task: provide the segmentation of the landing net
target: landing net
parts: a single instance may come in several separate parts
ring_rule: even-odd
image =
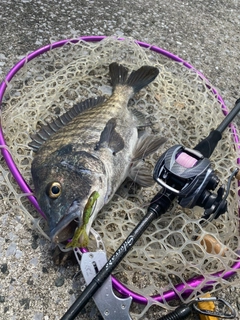
[[[218,95],[211,85],[194,70],[148,48],[144,48],[131,39],[120,40],[110,37],[96,42],[88,42],[80,40],[68,41],[36,56],[30,62],[26,56],[24,65],[7,85],[2,102],[1,123],[7,146],[16,166],[29,187],[33,187],[30,171],[31,164],[34,154],[27,144],[31,141],[30,134],[37,131],[39,126],[62,114],[76,103],[90,97],[111,94],[108,70],[109,63],[119,62],[130,70],[134,70],[146,64],[159,67],[160,73],[156,80],[130,100],[129,108],[140,110],[152,124],[151,130],[154,134],[167,137],[167,142],[159,152],[146,159],[146,166],[153,169],[159,156],[167,149],[177,143],[192,149],[204,137],[221,122],[224,117]],[[171,299],[167,298],[165,292],[175,292],[174,297],[187,303],[196,293],[200,294],[208,282],[213,280],[211,287],[212,291],[228,286],[230,280],[224,275],[235,271],[239,258],[238,247],[240,249],[238,203],[238,186],[234,180],[228,199],[228,212],[210,223],[204,228],[198,222],[203,213],[201,208],[190,210],[181,208],[175,203],[171,210],[150,226],[114,273],[127,287],[146,297],[150,305],[155,302],[150,296],[161,296],[158,303],[169,310],[174,304]],[[150,201],[159,190],[156,184],[150,188],[137,189],[130,183],[122,186],[109,204],[105,206],[96,219],[93,228],[101,235],[109,256],[113,253],[145,214]],[[36,228],[44,235],[46,230],[36,210],[29,202],[27,195],[22,192],[2,158],[0,165],[0,199],[3,204],[1,211],[11,210],[17,214],[21,212],[32,227]],[[236,168],[238,155],[238,145],[231,129],[225,131],[211,158],[216,174],[221,180],[220,184],[225,184],[232,171]],[[219,252],[208,252],[204,240],[206,235],[210,236],[218,242],[220,248]],[[132,311],[137,319],[146,312],[134,306]],[[195,287],[188,280],[196,277],[200,279]],[[186,296],[182,293],[189,289],[191,293]]]

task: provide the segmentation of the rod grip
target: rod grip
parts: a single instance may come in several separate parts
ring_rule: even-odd
[[[159,320],[182,320],[186,319],[192,314],[192,310],[190,306],[188,305],[181,305],[172,312],[158,319]]]
[[[204,139],[197,144],[198,145],[194,147],[194,150],[196,150],[200,152],[205,158],[210,158],[210,157],[212,154],[219,141],[220,139],[221,141],[222,136],[221,132],[217,130],[214,130],[210,132],[209,136]]]

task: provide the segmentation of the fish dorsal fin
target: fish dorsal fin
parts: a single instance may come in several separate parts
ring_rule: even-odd
[[[70,121],[83,112],[100,104],[104,102],[105,98],[105,97],[101,96],[99,97],[86,99],[86,100],[79,103],[75,105],[71,108],[65,113],[55,119],[51,122],[47,124],[42,126],[40,130],[33,135],[31,135],[31,137],[32,141],[28,144],[34,151],[37,151],[42,144],[52,135],[58,131],[61,128],[68,124]]]
[[[145,128],[151,126],[151,122],[148,120],[146,120],[146,116],[140,111],[136,109],[132,109],[131,111],[135,118],[136,118],[137,122],[137,128],[140,130]]]

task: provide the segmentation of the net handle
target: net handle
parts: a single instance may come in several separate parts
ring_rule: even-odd
[[[10,81],[24,65],[39,56],[49,51],[63,46],[68,43],[76,43],[82,40],[88,42],[98,42],[108,37],[105,36],[82,36],[78,38],[61,40],[40,48],[30,53],[24,58],[21,60],[11,69],[2,82],[0,86],[0,107],[2,103],[4,94]],[[192,66],[192,65],[181,58],[159,47],[135,40],[136,43],[142,47],[148,49],[164,56],[172,60],[183,64],[186,68],[191,69],[205,82],[207,86],[216,97],[221,106],[224,115],[228,114],[228,110],[221,95],[217,91],[203,74]],[[176,285],[174,289],[162,293],[162,295],[155,295],[150,298],[162,303],[175,299],[179,299],[179,296],[183,294],[189,296],[204,280],[204,276],[198,276],[180,284]],[[6,144],[2,127],[0,122],[0,142],[2,154],[11,173],[21,189],[25,193],[31,193],[32,191],[22,176],[15,163],[10,153]],[[125,296],[131,296],[136,303],[147,304],[149,299],[129,289],[113,276],[112,277],[113,287],[121,294]],[[209,281],[204,285],[204,289],[209,289],[216,282],[218,277],[226,279],[233,275],[240,267],[240,258],[236,263],[231,266],[232,270],[227,272],[223,271],[218,272],[211,275],[213,279],[216,278],[216,280]],[[232,124],[229,125],[236,148],[240,149],[239,140],[236,127]],[[31,195],[27,195],[29,200],[41,215],[45,218],[45,216],[40,207],[35,197]],[[240,158],[237,158],[237,164],[240,164]],[[118,38],[119,42],[125,38]]]

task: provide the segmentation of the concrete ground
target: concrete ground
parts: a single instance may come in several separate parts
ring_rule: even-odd
[[[1,0],[0,21],[0,80],[14,64],[28,52],[36,49],[53,41],[68,38],[84,35],[107,35],[130,36],[134,38],[163,48],[181,57],[189,62],[202,72],[219,91],[224,99],[227,106],[231,108],[240,94],[239,90],[240,58],[240,16],[239,1],[235,0],[224,1],[220,0],[194,0],[190,1],[172,0],[167,1],[159,0],[111,0],[74,0],[70,1],[64,0],[53,1],[39,0]],[[6,222],[10,231],[19,226],[14,239],[23,253],[23,258],[13,259],[8,251],[8,259],[4,248],[0,253],[0,319],[11,320],[27,319],[42,320],[59,319],[74,298],[72,287],[72,276],[77,269],[73,267],[66,268],[53,266],[50,257],[48,243],[39,236],[26,228],[22,219],[10,216]],[[223,294],[233,305],[237,309],[239,305],[239,289],[234,287],[223,290]],[[79,319],[100,319],[98,312],[91,303]],[[0,225],[0,239],[3,245],[6,235]],[[46,251],[45,257],[39,249],[40,244]],[[6,294],[6,287],[11,291],[10,299]],[[158,319],[157,313],[151,315],[151,319]],[[25,264],[24,256],[29,258],[29,264]]]

